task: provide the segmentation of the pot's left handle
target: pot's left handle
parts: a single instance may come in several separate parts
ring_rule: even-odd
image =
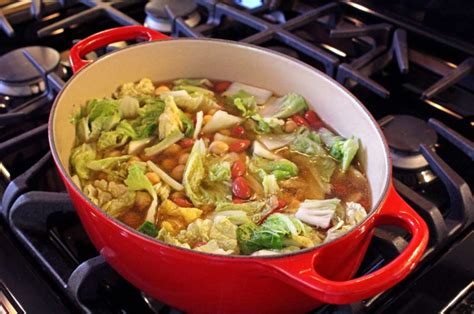
[[[166,39],[170,37],[146,27],[137,25],[132,26],[128,26],[113,28],[94,34],[80,41],[71,48],[69,58],[74,73],[78,72],[83,67],[92,62],[92,60],[86,60],[82,57],[95,50],[104,47],[115,42],[140,39],[148,41],[152,41]]]

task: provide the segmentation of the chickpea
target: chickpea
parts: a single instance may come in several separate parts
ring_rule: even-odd
[[[186,197],[185,192],[181,191],[176,191],[172,193],[171,192],[170,199],[171,199],[174,200],[172,199],[184,198]]]
[[[139,159],[140,157],[141,161],[145,161],[152,160],[153,158],[153,156],[148,156],[144,154],[146,153],[141,153],[139,156]]]
[[[105,155],[105,157],[117,157],[122,155],[123,154],[119,151],[121,150],[112,150],[108,152]]]
[[[214,141],[210,144],[209,149],[209,151],[212,153],[219,155],[226,153],[229,149],[229,145],[224,142],[220,141]]]
[[[155,94],[158,94],[164,92],[170,91],[170,88],[165,85],[163,85],[159,86],[157,89],[156,87]]]
[[[204,114],[203,120],[203,124],[206,124],[211,120],[212,116],[213,115],[210,115],[206,114],[205,116]]]
[[[290,120],[287,120],[284,126],[284,131],[287,133],[291,133],[295,131],[297,127],[297,125],[294,121]]]
[[[166,171],[171,171],[178,163],[176,159],[172,158],[166,158],[168,159],[164,159],[161,163],[161,167]]]
[[[178,160],[178,163],[184,165],[185,165],[188,159],[190,154],[188,153],[183,153],[185,154],[181,154]]]
[[[172,144],[171,146],[164,150],[163,154],[167,156],[174,156],[178,154],[182,149],[180,145],[176,144]]]
[[[148,192],[141,191],[137,191],[136,194],[134,206],[138,211],[144,211],[148,209],[152,201],[152,199]]]
[[[124,223],[133,228],[138,228],[141,224],[143,219],[139,213],[132,211],[128,211],[121,216],[121,219]]]
[[[178,181],[180,181],[182,180],[185,166],[183,165],[176,165],[178,166],[174,167],[170,174],[172,178],[173,178]]]
[[[161,180],[159,176],[154,172],[149,172],[145,174],[147,175],[146,176],[150,182],[154,185],[160,182]]]
[[[230,136],[231,135],[231,131],[228,129],[225,129],[221,130],[218,132],[226,136]]]

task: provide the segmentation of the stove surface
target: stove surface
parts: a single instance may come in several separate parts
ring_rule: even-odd
[[[470,1],[456,1],[457,6],[447,1],[243,1],[176,1],[78,1],[0,1],[0,145],[0,252],[0,287],[0,313],[5,308],[11,312],[158,313],[180,312],[145,295],[120,277],[99,255],[87,237],[54,167],[47,141],[47,119],[55,96],[72,74],[68,59],[69,49],[79,40],[102,30],[123,25],[145,24],[150,27],[166,31],[176,37],[209,37],[237,40],[273,49],[299,59],[333,77],[359,98],[379,123],[389,141],[394,161],[394,183],[397,190],[428,224],[430,231],[429,246],[421,263],[409,277],[397,286],[373,298],[345,306],[326,305],[314,313],[472,313],[472,283],[474,279],[474,245],[472,188],[474,184],[474,131],[474,82],[473,73],[474,47],[471,18],[473,5]],[[410,234],[388,226],[376,230],[358,275],[374,271],[394,259],[410,240]],[[86,56],[92,60],[121,47],[124,43],[105,47]],[[2,90],[2,84],[11,88]]]

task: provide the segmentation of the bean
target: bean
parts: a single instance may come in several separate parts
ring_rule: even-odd
[[[184,198],[186,197],[185,192],[181,191],[176,191],[172,193],[171,192],[170,199],[173,200],[180,198]]]
[[[178,163],[176,159],[168,158],[166,159],[164,159],[161,163],[161,167],[166,171],[170,171],[175,167],[176,167]]]
[[[141,215],[136,212],[132,211],[128,211],[121,216],[121,220],[127,225],[133,228],[138,228],[142,222],[142,218]]]
[[[287,133],[291,133],[295,131],[297,127],[297,124],[292,120],[287,120],[284,127],[284,131]]]
[[[182,148],[187,148],[193,146],[194,142],[194,139],[186,138],[184,139],[183,139],[178,143],[180,144]]]
[[[219,155],[226,153],[229,149],[229,145],[224,142],[220,141],[214,141],[210,144],[209,149],[209,151],[212,153]]]
[[[236,178],[244,175],[246,171],[246,166],[244,162],[240,160],[237,160],[232,164],[231,171],[232,178]]]
[[[183,153],[185,154],[181,154],[178,160],[178,163],[184,165],[185,165],[188,159],[190,154],[188,153]]]
[[[154,172],[149,172],[147,173],[146,174],[146,175],[149,181],[154,185],[160,182],[161,180],[159,176]]]
[[[193,207],[193,205],[189,200],[182,198],[176,198],[178,199],[174,199],[173,202],[180,207]]]
[[[318,129],[322,127],[323,126],[323,122],[315,112],[311,110],[308,110],[304,115],[304,117],[308,122],[313,129]]]
[[[238,198],[242,199],[246,199],[250,198],[251,194],[251,190],[248,184],[248,183],[244,177],[238,177],[233,181],[232,186],[232,191],[234,195]]]
[[[229,151],[239,153],[244,151],[250,146],[251,142],[248,140],[240,140],[230,144],[229,149]]]
[[[213,115],[206,114],[205,116],[204,114],[203,121],[203,125],[206,124],[211,120],[212,116]]]
[[[156,87],[155,93],[158,93],[170,91],[170,88],[165,85],[163,85],[159,86],[157,89]]]
[[[137,191],[136,194],[134,207],[138,210],[140,211],[144,211],[148,209],[152,201],[152,199],[148,192],[141,191]]]
[[[304,126],[309,127],[309,123],[301,116],[299,115],[294,115],[291,117],[292,119],[296,124],[300,126]]]
[[[180,145],[176,144],[172,144],[172,145],[168,147],[168,148],[163,151],[163,154],[167,156],[174,156],[180,153],[182,149]]]
[[[181,164],[182,165],[178,165],[172,169],[171,174],[170,172],[171,177],[178,181],[180,181],[182,180],[185,167],[185,166]]]
[[[224,81],[217,83],[214,88],[216,92],[220,93],[223,92],[228,89],[231,84],[231,82],[227,81]]]
[[[233,127],[231,131],[231,135],[234,137],[241,138],[245,135],[245,130],[241,125],[237,125]]]

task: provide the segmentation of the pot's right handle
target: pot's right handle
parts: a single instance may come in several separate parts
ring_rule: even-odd
[[[139,39],[149,41],[169,39],[170,37],[158,32],[144,26],[135,25],[133,26],[126,26],[109,29],[92,35],[80,41],[71,48],[69,59],[74,73],[78,72],[83,67],[92,62],[92,60],[86,60],[82,58],[89,53],[95,50],[116,42]]]
[[[374,223],[368,224],[369,229],[382,225],[395,225],[407,230],[412,234],[411,241],[401,254],[387,265],[374,272],[361,277],[345,281],[335,281],[325,278],[314,269],[315,261],[318,257],[318,251],[314,254],[305,254],[290,261],[286,259],[271,259],[264,262],[265,266],[270,266],[282,280],[294,286],[305,293],[326,303],[337,304],[347,304],[374,296],[390,288],[406,277],[415,266],[423,255],[428,241],[429,232],[425,222],[398,194],[392,185],[387,199],[381,211],[374,219]]]

